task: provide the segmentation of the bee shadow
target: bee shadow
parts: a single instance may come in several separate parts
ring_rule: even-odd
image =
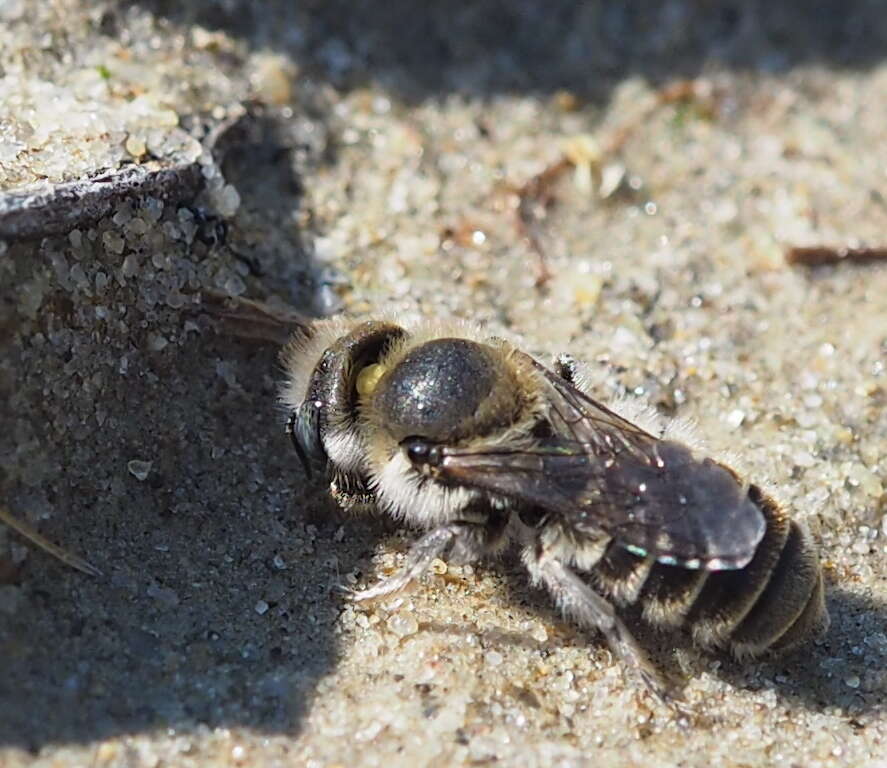
[[[827,601],[831,622],[828,630],[791,653],[775,657],[742,662],[724,653],[712,653],[696,649],[686,633],[658,631],[643,622],[636,608],[620,612],[636,638],[660,670],[678,684],[704,672],[713,674],[739,690],[774,690],[781,699],[808,710],[818,712],[838,708],[850,717],[880,712],[887,708],[887,604],[873,597],[855,593],[832,585],[827,591]],[[566,622],[542,590],[531,588],[526,572],[516,558],[507,561],[503,570],[509,599],[525,605],[549,623],[560,624]],[[584,634],[590,651],[607,647],[601,635],[589,632]],[[675,657],[675,648],[682,653],[680,669]]]
[[[170,728],[184,734],[197,727],[248,727],[267,732],[296,734],[312,700],[316,681],[336,666],[340,654],[334,625],[340,609],[339,583],[374,546],[379,531],[372,521],[344,520],[309,491],[274,408],[276,349],[207,335],[183,354],[168,348],[164,364],[174,364],[165,377],[133,376],[126,384],[126,398],[107,397],[106,430],[93,437],[106,460],[89,465],[96,453],[63,446],[65,472],[44,487],[45,500],[56,510],[42,532],[96,563],[105,576],[92,579],[61,565],[37,550],[29,552],[15,582],[4,587],[4,614],[0,626],[0,744],[36,751],[48,743],[90,743],[125,733]],[[11,503],[20,510],[35,501],[32,489],[13,487]],[[134,469],[128,461],[146,461]]]
[[[842,587],[828,586],[827,591],[827,604],[831,620],[829,628],[825,633],[784,656],[744,664],[727,658],[718,671],[721,676],[737,688],[772,689],[781,697],[809,710],[819,712],[837,707],[849,718],[884,711],[887,706],[887,607],[887,603],[868,595],[856,593]]]
[[[0,500],[48,537],[102,569],[103,578],[85,577],[0,531],[0,744],[36,751],[51,743],[87,743],[144,730],[247,726],[264,732],[297,732],[313,698],[315,682],[337,665],[339,650],[333,626],[339,612],[341,580],[374,545],[380,533],[373,522],[343,519],[304,477],[284,431],[285,416],[276,409],[280,373],[276,346],[212,332],[187,296],[176,304],[148,261],[135,280],[120,280],[111,303],[125,320],[115,324],[99,319],[92,301],[43,276],[44,248],[78,264],[85,274],[119,275],[120,256],[99,246],[77,249],[66,236],[11,243],[4,255],[9,272],[1,287],[0,380]],[[227,223],[203,216],[199,210],[166,203],[160,220],[142,218],[151,236],[162,236],[166,272],[197,269],[247,277],[251,293],[275,292],[311,315],[336,308],[315,278],[316,268],[295,229],[273,226],[300,206],[301,172],[311,153],[290,121],[260,112],[243,117],[215,146],[227,177],[242,195],[237,217]],[[37,318],[19,312],[15,291],[32,280],[46,281]],[[273,230],[262,249],[248,247],[256,233]],[[242,252],[255,258],[248,271],[234,268]],[[65,343],[38,345],[31,336],[57,336]],[[193,226],[193,237],[181,237],[181,226]],[[132,214],[143,217],[141,201]]]

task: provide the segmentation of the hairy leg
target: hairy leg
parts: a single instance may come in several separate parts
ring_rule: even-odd
[[[578,374],[578,363],[574,357],[567,353],[562,353],[557,356],[554,363],[554,369],[556,374],[570,384],[575,386]]]
[[[561,610],[584,628],[595,629],[603,633],[612,651],[637,674],[652,693],[662,701],[669,702],[671,697],[666,683],[635,640],[610,603],[598,594],[560,561],[539,555],[534,549],[529,548],[525,551],[524,560],[534,581],[545,586]]]
[[[406,564],[401,572],[366,589],[351,593],[351,600],[358,601],[374,599],[397,593],[422,576],[434,560],[450,549],[454,559],[462,563],[472,562],[498,549],[503,541],[506,521],[497,516],[485,522],[455,521],[436,528],[423,535],[411,548],[406,558]]]

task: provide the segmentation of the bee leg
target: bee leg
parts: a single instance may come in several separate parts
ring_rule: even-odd
[[[421,577],[435,559],[440,557],[448,548],[452,548],[453,557],[463,563],[471,562],[498,548],[502,542],[505,526],[497,515],[484,522],[454,521],[434,529],[422,536],[412,547],[407,555],[404,569],[399,573],[367,589],[351,592],[351,599],[358,602],[383,597],[401,591],[413,581]]]
[[[562,353],[555,358],[553,369],[558,376],[570,385],[589,395],[594,395],[595,381],[587,365],[578,361],[571,355],[567,353]]]
[[[639,676],[647,688],[662,702],[670,703],[671,695],[667,685],[616,613],[612,605],[594,591],[573,572],[556,559],[549,559],[531,549],[524,558],[534,582],[545,586],[562,612],[585,628],[596,629],[603,633],[611,650]]]
[[[574,357],[567,353],[562,353],[555,358],[554,365],[554,369],[556,374],[570,384],[575,386],[578,375],[578,363]]]

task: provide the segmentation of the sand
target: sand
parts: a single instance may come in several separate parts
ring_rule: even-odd
[[[17,516],[103,570],[100,579],[66,568],[0,525],[0,765],[7,766],[655,766],[887,766],[887,407],[887,262],[792,265],[784,257],[790,246],[885,247],[887,20],[878,2],[743,4],[674,0],[631,8],[619,2],[334,3],[103,3],[13,1],[0,7],[0,474],[5,502]],[[207,290],[260,300],[316,317],[342,311],[361,318],[392,309],[423,317],[457,316],[510,335],[543,361],[566,350],[592,365],[602,397],[647,401],[666,417],[693,420],[709,447],[770,490],[821,537],[832,629],[792,657],[742,663],[694,649],[683,637],[638,631],[659,665],[681,681],[692,718],[673,717],[637,687],[596,637],[577,631],[529,584],[514,557],[463,568],[442,563],[412,592],[376,606],[351,606],[339,587],[366,584],[396,569],[415,534],[377,516],[348,517],[305,479],[283,431],[276,344],[235,336],[202,312]]]

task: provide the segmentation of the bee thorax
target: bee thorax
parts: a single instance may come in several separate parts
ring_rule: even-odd
[[[427,342],[411,351],[392,369],[381,378],[374,392],[373,408],[393,439],[399,442],[406,438],[418,436],[437,441],[452,440],[506,426],[512,421],[519,408],[510,370],[503,366],[496,351],[492,347],[465,339],[443,338]]]

